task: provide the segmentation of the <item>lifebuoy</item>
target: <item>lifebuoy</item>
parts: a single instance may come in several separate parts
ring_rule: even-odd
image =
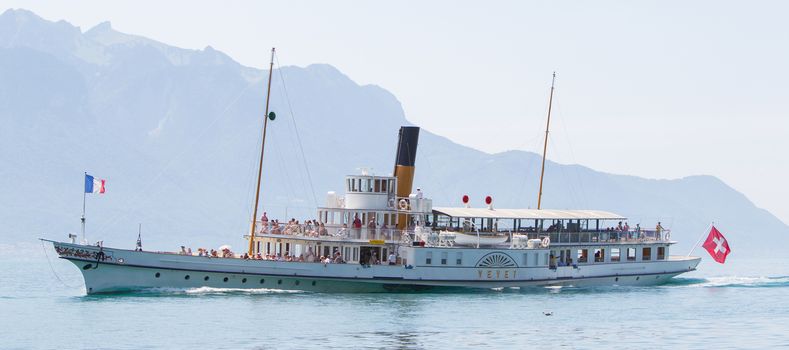
[[[542,239],[541,244],[544,247],[548,247],[550,244],[550,238],[547,236]]]
[[[406,210],[408,207],[408,203],[405,199],[401,199],[399,202],[399,208],[402,210]]]

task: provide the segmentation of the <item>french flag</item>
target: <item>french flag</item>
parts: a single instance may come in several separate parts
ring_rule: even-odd
[[[90,175],[85,174],[85,193],[97,193],[101,194],[105,193],[105,179],[97,179]]]

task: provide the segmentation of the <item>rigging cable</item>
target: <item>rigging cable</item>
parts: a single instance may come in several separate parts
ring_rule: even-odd
[[[283,91],[285,96],[290,113],[292,122],[294,127],[296,137],[302,157],[302,160],[305,168],[313,199],[315,205],[317,208],[318,204],[309,167],[307,163],[305,154],[296,123],[295,116],[286,86],[284,76],[282,72],[282,69],[279,63],[277,54],[275,52],[275,61],[277,65],[277,69],[282,82]]]
[[[582,202],[581,204],[586,208],[590,208],[590,204],[587,193],[586,189],[584,186],[583,180],[580,174],[580,164],[576,159],[572,145],[570,136],[567,130],[566,123],[564,123],[563,118],[560,117],[559,120],[564,131],[566,138],[571,157],[572,162],[575,164],[574,169],[574,173],[578,182],[580,188],[579,193],[579,198]],[[559,111],[561,117],[561,108]]]
[[[59,276],[54,269],[45,247],[43,242],[45,241],[41,240],[42,250],[43,250],[50,268],[53,274],[59,282],[68,288],[73,289],[80,288],[77,286],[72,286],[65,283]]]
[[[150,188],[152,184],[156,183],[175,162],[175,160],[180,160],[188,151],[192,149],[203,136],[218,122],[223,119],[227,118],[230,114],[227,113],[230,108],[235,105],[238,101],[246,92],[249,88],[262,80],[263,78],[250,81],[222,110],[217,117],[210,122],[196,137],[192,139],[192,143],[183,148],[176,156],[170,158],[165,165],[148,183],[143,186],[143,190],[135,192],[133,197],[124,203],[132,203],[136,201],[135,205],[131,205],[132,209],[138,207],[136,204],[146,198],[143,194]],[[104,229],[115,223],[122,217],[128,216],[131,211],[122,211],[114,216],[103,225],[98,228],[96,232],[103,232]]]

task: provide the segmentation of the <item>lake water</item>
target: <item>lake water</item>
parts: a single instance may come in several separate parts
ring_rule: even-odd
[[[646,348],[720,349],[731,348],[789,348],[789,266],[787,259],[738,262],[714,267],[707,256],[699,271],[676,278],[669,284],[653,287],[563,288],[506,289],[463,293],[327,294],[257,290],[247,291],[222,289],[158,290],[132,294],[86,297],[79,270],[68,262],[57,258],[50,246],[44,250],[38,243],[0,244],[0,349],[100,349],[217,348],[240,349],[322,348],[329,349],[362,348],[611,348],[615,349]]]

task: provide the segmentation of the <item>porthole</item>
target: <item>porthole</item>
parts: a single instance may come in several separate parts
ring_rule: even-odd
[[[282,279],[278,280],[277,284],[282,284],[282,280],[280,280]]]
[[[300,283],[301,282],[297,280],[296,282],[295,280],[295,285],[297,285],[297,287]]]
[[[159,278],[161,275],[158,271],[155,275],[156,278]]]
[[[187,280],[191,279],[190,278],[190,275],[185,275],[184,279]]]
[[[209,276],[205,276],[204,279],[204,281],[208,281],[209,280]]]
[[[314,286],[316,285],[316,281],[312,281],[311,285],[312,283],[312,286]]]
[[[228,282],[229,278],[228,280],[228,277],[224,277],[223,280],[224,282]]]
[[[247,278],[243,278],[242,281],[242,283],[246,283],[247,282]]]
[[[83,268],[83,270],[87,270],[91,268],[92,266],[92,264],[86,264]]]
[[[640,278],[641,277],[636,277],[636,280],[639,280]]]
[[[616,277],[615,280],[615,282],[618,282],[618,277]]]
[[[264,284],[265,280],[266,279],[260,279],[260,284]]]

